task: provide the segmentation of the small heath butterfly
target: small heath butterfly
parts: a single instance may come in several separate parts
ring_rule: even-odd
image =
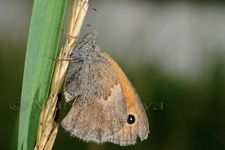
[[[85,141],[92,141],[97,143],[110,142],[123,146],[135,144],[138,136],[141,140],[145,140],[148,136],[149,132],[149,126],[146,113],[141,101],[136,91],[127,77],[115,61],[105,52],[101,50],[95,41],[95,33],[88,33],[78,45],[71,55],[72,63],[68,71],[65,82],[64,93],[66,102],[73,100],[75,100],[71,109],[65,118],[61,122],[62,127],[72,135],[77,137]]]

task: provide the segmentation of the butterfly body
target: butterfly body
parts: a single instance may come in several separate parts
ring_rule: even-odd
[[[135,144],[138,135],[142,141],[148,137],[149,130],[147,117],[143,106],[140,99],[132,85],[126,76],[115,61],[105,52],[101,50],[94,40],[95,34],[89,33],[84,38],[70,56],[74,60],[71,65],[67,74],[65,83],[64,92],[66,102],[68,102],[75,99],[73,106],[67,116],[63,120],[61,124],[70,134],[87,141],[93,141],[97,143],[110,142],[121,145],[128,145]]]

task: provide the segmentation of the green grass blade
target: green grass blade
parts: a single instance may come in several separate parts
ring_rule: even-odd
[[[18,145],[18,150],[27,150],[34,149],[40,112],[43,101],[47,99],[54,67],[55,62],[50,58],[56,58],[59,40],[60,35],[66,6],[66,0],[35,0],[34,2],[29,33],[26,55],[25,67],[24,71],[22,92],[20,114],[19,126]]]

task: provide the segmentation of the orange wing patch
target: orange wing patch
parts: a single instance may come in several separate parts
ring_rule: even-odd
[[[135,90],[128,79],[119,66],[106,52],[103,52],[103,54],[105,57],[111,64],[118,77],[119,80],[124,93],[126,98],[126,100],[128,107],[128,113],[133,113],[137,115],[141,115],[141,113],[137,105],[136,104],[136,100],[134,100],[138,97],[135,95],[137,95]]]

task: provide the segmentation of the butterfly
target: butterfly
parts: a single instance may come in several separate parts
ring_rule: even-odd
[[[65,118],[61,122],[62,127],[72,135],[77,137],[87,142],[91,141],[97,143],[109,142],[123,146],[135,144],[138,136],[142,140],[147,139],[149,132],[149,125],[146,113],[142,103],[135,89],[127,77],[116,62],[107,53],[100,49],[95,40],[95,31],[87,34],[74,50],[70,56],[72,61],[67,74],[64,86],[64,91],[65,101],[68,102],[74,100],[73,106]]]

